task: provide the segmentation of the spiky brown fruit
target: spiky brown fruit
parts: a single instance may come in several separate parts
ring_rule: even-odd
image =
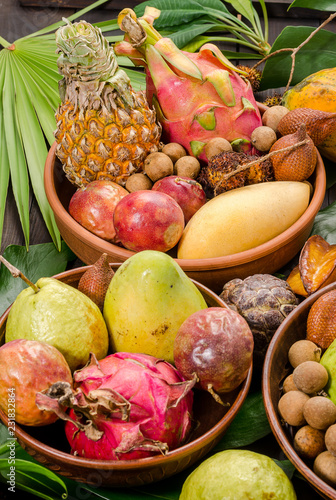
[[[274,180],[272,164],[269,159],[262,162],[260,157],[251,155],[242,152],[224,151],[223,152],[211,158],[207,166],[202,168],[197,180],[202,186],[208,197],[211,198],[226,191],[247,185]],[[240,167],[260,158],[258,163],[253,165],[245,170],[241,170]]]
[[[102,311],[106,293],[111,280],[114,276],[114,272],[110,266],[109,266],[107,254],[103,253],[99,259],[82,275],[78,284],[78,290],[87,295]]]
[[[259,69],[249,67],[244,65],[237,65],[237,68],[246,72],[245,78],[249,81],[252,87],[253,92],[255,92],[259,90],[262,75],[262,71],[258,70]]]

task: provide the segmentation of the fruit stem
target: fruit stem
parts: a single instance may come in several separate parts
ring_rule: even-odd
[[[2,262],[7,268],[11,273],[14,278],[20,277],[23,281],[31,287],[35,292],[36,293],[41,289],[38,287],[27,278],[21,271],[11,264],[1,255],[0,256],[0,262]]]
[[[256,160],[243,164],[239,166],[234,170],[228,173],[223,175],[219,182],[216,185],[214,191],[216,197],[217,189],[220,187],[224,180],[226,180],[240,172],[248,169],[252,166],[260,163],[266,160],[279,153],[284,153],[298,148],[299,147],[304,145],[309,142],[309,138],[300,141],[296,143],[281,149],[272,151]]]

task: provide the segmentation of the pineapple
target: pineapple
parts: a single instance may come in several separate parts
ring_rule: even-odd
[[[66,25],[58,29],[56,33],[57,50],[60,55],[57,61],[59,72],[64,76],[59,85],[61,104],[56,112],[57,127],[55,134],[57,144],[56,153],[61,162],[67,178],[78,187],[84,186],[90,182],[100,179],[113,181],[124,186],[129,175],[143,170],[144,160],[149,153],[158,151],[161,134],[161,126],[156,120],[155,110],[149,107],[145,94],[132,89],[128,76],[118,65],[113,49],[99,29],[84,21],[71,24],[68,20]]]

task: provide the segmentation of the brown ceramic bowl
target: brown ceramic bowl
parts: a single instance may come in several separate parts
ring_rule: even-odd
[[[234,278],[243,278],[256,273],[274,273],[287,264],[301,249],[310,234],[314,219],[321,206],[324,199],[326,187],[326,177],[323,161],[318,154],[318,163],[314,175],[310,179],[314,187],[312,199],[305,213],[289,228],[280,235],[261,245],[249,250],[228,256],[203,259],[175,259],[189,277],[202,283],[217,293],[220,293],[224,284]],[[86,264],[93,264],[103,252],[107,253],[111,262],[122,262],[131,256],[134,252],[108,242],[88,231],[73,219],[68,212],[69,201],[76,189],[66,178],[60,162],[56,157],[55,153],[56,143],[50,149],[45,165],[44,182],[47,198],[54,213],[56,222],[63,239],[75,254]],[[172,257],[176,258],[176,248],[170,252]]]
[[[336,500],[336,489],[326,483],[313,472],[312,467],[312,463],[304,461],[296,452],[293,447],[293,441],[290,430],[282,425],[280,416],[277,409],[281,394],[282,382],[292,370],[288,361],[288,351],[291,345],[295,342],[306,337],[306,322],[309,311],[314,302],[322,295],[327,292],[336,288],[336,283],[332,283],[316,292],[298,305],[282,323],[273,337],[267,351],[264,363],[262,381],[262,387],[265,409],[272,430],[279,444],[283,451],[296,468],[319,494],[324,498],[329,499]]]
[[[64,432],[64,422],[60,421],[50,425],[42,427],[15,426],[15,434],[21,446],[38,461],[55,472],[79,482],[83,482],[97,486],[120,487],[138,486],[158,481],[180,472],[205,456],[218,442],[223,436],[244,402],[251,384],[252,370],[251,366],[246,379],[236,390],[222,396],[222,400],[230,403],[230,407],[219,405],[208,392],[195,390],[194,403],[194,419],[198,424],[193,430],[187,443],[163,456],[159,456],[127,461],[107,461],[81,458],[70,454],[70,448],[66,440]],[[87,268],[82,267],[56,275],[58,279],[77,288],[79,279]],[[222,300],[214,293],[201,284],[194,282],[203,295],[209,306],[224,307]],[[0,344],[3,343],[7,318],[10,308],[0,317]],[[0,418],[7,427],[8,421],[6,415],[0,409]],[[122,264],[111,264],[114,270]]]

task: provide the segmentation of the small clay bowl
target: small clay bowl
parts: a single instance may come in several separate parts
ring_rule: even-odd
[[[252,364],[246,379],[236,390],[222,396],[223,401],[231,404],[227,406],[223,406],[216,402],[209,393],[199,390],[194,391],[193,417],[197,423],[186,444],[177,449],[173,450],[166,455],[159,455],[147,458],[125,461],[115,461],[87,459],[71,455],[69,445],[65,437],[64,428],[64,422],[60,420],[53,424],[41,427],[32,427],[15,424],[15,435],[20,445],[41,464],[59,474],[80,482],[95,485],[110,487],[128,487],[144,485],[170,477],[182,471],[204,457],[220,441],[240,409],[249,391],[252,375]],[[55,275],[59,280],[72,286],[77,287],[80,278],[88,267],[83,267]],[[220,307],[225,307],[223,301],[214,293],[201,284],[194,281],[209,306]],[[4,340],[6,322],[10,308],[0,317],[0,345]],[[7,427],[8,420],[5,414],[0,409],[0,418]],[[111,264],[114,271],[122,264]]]
[[[293,439],[290,428],[282,425],[282,421],[278,411],[278,402],[281,396],[282,384],[287,375],[291,374],[292,369],[288,361],[288,350],[295,341],[306,338],[306,324],[309,311],[314,302],[322,295],[336,288],[336,283],[332,283],[316,292],[299,304],[281,324],[277,330],[271,341],[267,351],[264,363],[262,379],[262,388],[264,403],[267,415],[271,428],[276,439],[285,454],[295,467],[310,484],[314,490],[326,499],[336,500],[336,489],[325,482],[314,473],[312,469],[312,464],[305,461],[297,454],[293,447]]]
[[[326,176],[323,162],[319,154],[317,166],[311,180],[314,190],[309,206],[302,216],[290,227],[278,236],[265,243],[246,251],[222,257],[199,259],[176,259],[178,263],[190,278],[194,279],[219,294],[227,281],[236,278],[243,278],[258,273],[274,273],[287,264],[300,251],[310,234],[314,220],[324,200],[326,187]],[[102,253],[107,253],[110,262],[122,262],[135,253],[104,240],[84,228],[71,217],[68,211],[69,202],[76,189],[66,178],[60,162],[55,155],[56,143],[54,143],[49,151],[45,165],[44,178],[44,184],[47,197],[54,214],[56,222],[62,237],[69,247],[82,262],[89,264],[96,262]],[[176,247],[169,252],[172,257],[176,258]]]

